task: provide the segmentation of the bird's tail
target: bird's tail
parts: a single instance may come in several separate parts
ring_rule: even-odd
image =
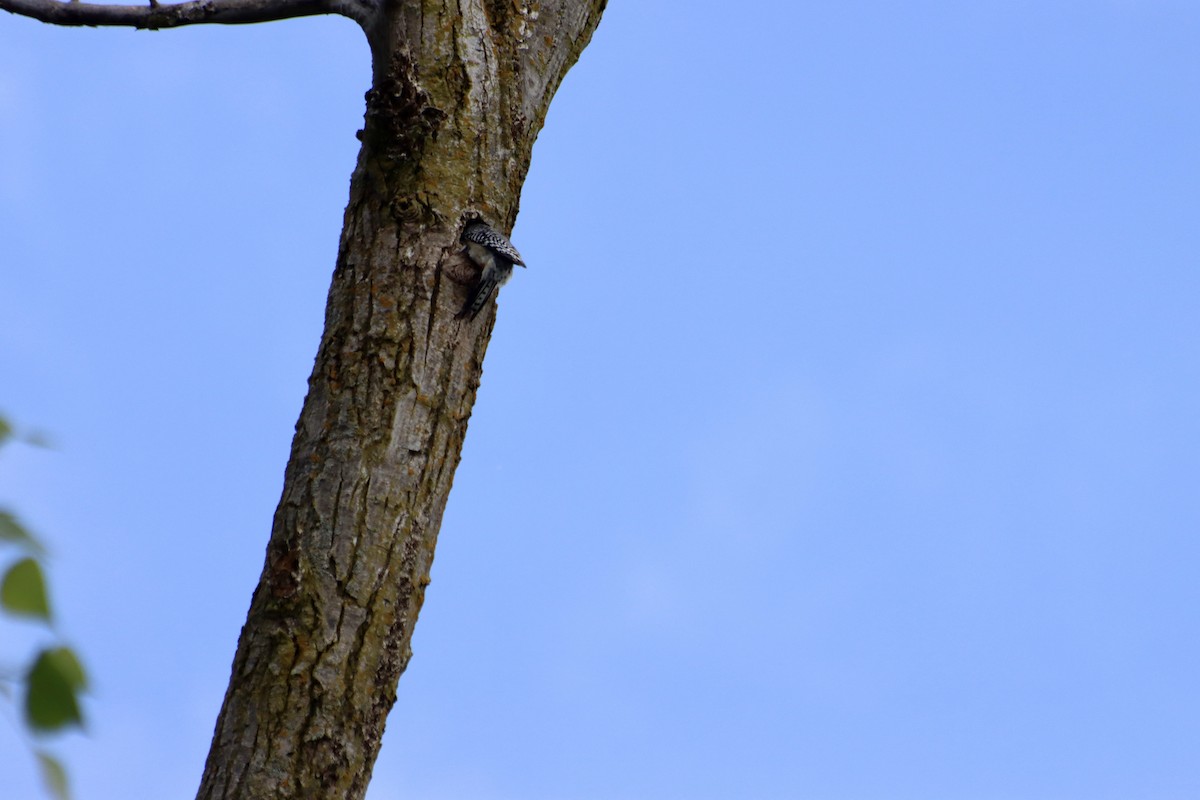
[[[494,291],[497,284],[496,278],[484,277],[479,283],[465,305],[456,317],[460,319],[465,318],[473,321]]]

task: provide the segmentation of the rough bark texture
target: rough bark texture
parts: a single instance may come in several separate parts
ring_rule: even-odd
[[[355,173],[321,343],[297,429],[262,574],[243,630],[198,797],[203,798],[361,798],[366,788],[424,596],[440,523],[460,454],[494,318],[493,303],[473,323],[454,318],[479,272],[462,257],[458,238],[468,214],[477,213],[498,229],[511,230],[533,143],[554,91],[591,36],[606,0],[455,0],[402,0],[385,7],[367,31],[375,61],[361,152]]]

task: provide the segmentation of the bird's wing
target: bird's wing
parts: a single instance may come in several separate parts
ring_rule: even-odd
[[[464,233],[465,239],[487,247],[518,265],[525,266],[520,254],[507,238],[484,223],[474,223],[469,225]]]

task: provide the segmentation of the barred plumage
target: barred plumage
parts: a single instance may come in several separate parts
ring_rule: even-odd
[[[480,280],[457,317],[473,320],[496,289],[504,284],[511,277],[514,264],[524,267],[524,263],[519,253],[507,238],[481,221],[473,221],[467,225],[461,237],[466,246],[466,251],[471,260],[482,268]]]
[[[520,254],[506,237],[481,221],[475,221],[468,224],[462,235],[463,242],[473,242],[492,250],[518,265],[525,266]]]

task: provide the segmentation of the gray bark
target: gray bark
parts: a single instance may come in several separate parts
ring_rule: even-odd
[[[199,24],[247,24],[323,14],[341,14],[356,20],[365,27],[374,18],[376,0],[189,0],[180,3],[160,4],[155,0],[139,5],[100,4],[65,0],[0,0],[0,9],[55,25],[72,26],[121,26],[155,30]]]

